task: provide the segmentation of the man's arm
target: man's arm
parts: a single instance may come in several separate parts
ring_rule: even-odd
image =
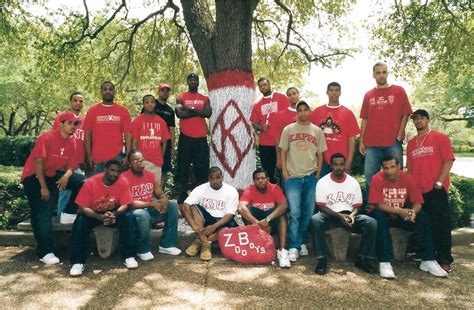
[[[57,182],[57,187],[59,190],[63,190],[67,187],[68,181],[70,177],[73,173],[73,169],[69,168],[68,168],[65,173],[61,176]]]
[[[365,133],[367,125],[367,121],[366,119],[362,119],[361,124],[361,128],[359,146],[359,151],[362,156],[365,156],[366,154],[366,148],[364,143]]]
[[[413,213],[418,213],[421,209],[421,205],[419,204],[414,204],[412,209],[402,208],[393,208],[389,206],[388,206],[384,203],[377,203],[376,206],[377,209],[383,212],[400,216],[402,219],[407,220],[411,219],[413,217]]]
[[[321,175],[321,172],[323,164],[323,153],[317,153],[317,166],[316,177],[319,179]]]
[[[93,160],[91,151],[92,147],[92,132],[90,131],[86,131],[84,137],[84,143],[86,159],[86,164],[90,166],[89,167],[93,168],[94,166],[94,162]]]
[[[131,132],[127,132],[124,134],[125,144],[125,156],[123,161],[125,165],[128,161],[127,156],[128,158],[128,153],[131,151],[132,147],[132,136]]]
[[[176,99],[176,105],[175,110],[176,116],[180,119],[185,119],[197,116],[194,110],[190,108],[184,107],[180,98],[178,96]]]
[[[355,148],[355,143],[356,145],[355,139],[356,141],[355,136],[353,136],[348,139],[348,155],[345,166],[345,170],[346,172],[350,172],[354,156]]]
[[[88,217],[102,222],[104,221],[104,215],[100,213],[98,213],[87,207],[81,207],[78,209],[80,213],[82,213]]]
[[[246,201],[240,201],[238,207],[238,213],[241,214],[244,219],[249,222],[253,224],[258,223],[258,220],[253,216],[248,208],[249,203]]]
[[[205,118],[209,118],[212,114],[212,107],[211,107],[209,99],[205,102],[205,103],[204,107],[201,109],[194,109],[194,112],[197,114],[195,115],[201,117]]]
[[[401,119],[400,126],[397,135],[397,140],[402,141],[402,138],[409,118],[409,115],[403,115]]]
[[[42,200],[49,200],[50,196],[50,193],[45,180],[44,164],[44,160],[41,158],[35,158],[34,161],[35,174],[40,185],[40,189],[41,197]]]
[[[348,215],[336,212],[329,208],[329,207],[321,205],[318,205],[319,210],[323,213],[333,218],[337,219],[345,226],[349,228],[353,227],[352,226],[352,223],[348,223],[350,222],[346,219],[351,217]]]
[[[287,155],[287,151],[286,151],[282,149],[281,150],[280,154],[281,158],[282,174],[285,181],[287,181],[289,177],[289,174],[287,168],[287,161],[286,163]]]
[[[209,236],[216,232],[218,229],[226,224],[234,218],[234,214],[227,214],[214,224],[204,227],[202,232],[207,236]]]
[[[171,139],[171,157],[174,157],[175,147],[175,127],[169,127]]]
[[[267,124],[262,124],[258,122],[251,122],[253,127],[257,130],[260,131],[267,131],[269,125]]]
[[[193,231],[197,232],[198,228],[196,223],[194,221],[192,214],[191,207],[192,206],[185,202],[182,205],[181,210],[186,221],[193,230]]]
[[[443,183],[447,177],[448,177],[453,165],[454,160],[446,160],[448,161],[444,161],[443,163],[439,177],[437,178],[437,182],[439,182]]]

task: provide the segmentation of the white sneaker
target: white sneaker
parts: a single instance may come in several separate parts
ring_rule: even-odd
[[[383,278],[390,279],[394,279],[395,277],[395,273],[394,275],[393,269],[390,262],[383,262],[379,263],[379,268],[380,276]]]
[[[181,250],[179,248],[175,247],[169,247],[167,248],[159,246],[159,253],[167,254],[175,256],[179,255],[181,252]]]
[[[146,261],[153,260],[154,258],[153,254],[151,252],[147,252],[145,253],[137,253],[137,255],[141,260]]]
[[[74,264],[70,270],[70,276],[73,277],[77,277],[81,276],[85,268],[85,265],[83,264]]]
[[[427,272],[437,277],[447,277],[448,275],[448,273],[443,269],[441,267],[438,263],[438,262],[434,260],[429,260],[431,261],[422,261],[420,265],[420,270]]]
[[[302,244],[300,249],[299,254],[301,256],[307,256],[309,254],[308,249],[306,245],[307,244]]]
[[[289,260],[292,262],[296,262],[299,256],[298,249],[294,248],[290,248],[292,249],[289,249]]]
[[[63,224],[70,224],[74,223],[75,220],[77,216],[77,214],[70,214],[62,212],[60,216],[60,223]]]
[[[48,265],[58,264],[60,261],[55,255],[54,253],[48,253],[42,258],[38,260]]]
[[[279,262],[279,266],[282,268],[289,268],[291,267],[291,263],[289,258],[289,254],[288,250],[284,249],[280,249],[282,250],[277,250],[277,258]]]
[[[124,264],[128,269],[134,269],[138,268],[138,264],[134,257],[130,257],[125,259]]]

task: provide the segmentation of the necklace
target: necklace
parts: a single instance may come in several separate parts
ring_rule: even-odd
[[[419,148],[423,147],[423,145],[428,135],[430,134],[431,130],[431,128],[426,135],[425,135],[421,141],[421,142],[420,144],[420,139],[418,138],[416,139],[417,147]]]

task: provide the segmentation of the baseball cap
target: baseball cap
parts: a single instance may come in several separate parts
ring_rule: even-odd
[[[171,90],[171,88],[168,84],[164,83],[159,83],[161,84],[157,85],[158,91],[164,88],[169,88],[167,89]]]
[[[199,79],[199,78],[198,74],[193,72],[194,73],[190,73],[187,77],[188,80],[192,78],[195,78]]]
[[[309,108],[310,108],[307,102],[306,102],[302,100],[300,101],[296,104],[296,110],[299,106],[304,105],[305,105]]]
[[[67,111],[60,114],[59,119],[60,122],[69,121],[73,123],[75,124],[73,125],[80,125],[82,122],[74,113]]]
[[[429,113],[426,110],[422,109],[417,109],[416,112],[415,110],[411,116],[411,120],[412,119],[417,115],[424,117],[428,118],[427,119],[431,118],[429,117]]]

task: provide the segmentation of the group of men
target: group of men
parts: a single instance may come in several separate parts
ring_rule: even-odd
[[[132,121],[127,109],[114,102],[114,84],[105,81],[101,86],[102,102],[90,107],[84,119],[80,114],[84,99],[81,93],[72,93],[70,100],[70,110],[59,114],[53,130],[40,136],[25,166],[22,177],[31,208],[31,220],[37,244],[37,255],[43,263],[52,264],[60,262],[53,252],[51,220],[51,196],[60,189],[61,217],[79,210],[74,221],[71,246],[71,276],[81,276],[85,267],[88,236],[92,228],[100,224],[119,227],[123,261],[129,269],[139,267],[134,254],[144,261],[154,259],[150,246],[150,229],[157,220],[166,221],[158,252],[178,256],[182,251],[176,247],[178,208],[197,237],[185,251],[190,257],[199,254],[203,261],[212,259],[211,243],[216,241],[221,228],[238,226],[233,217],[239,212],[247,224],[257,224],[262,230],[279,236],[277,257],[281,267],[288,267],[301,256],[308,255],[307,239],[310,226],[317,262],[315,272],[321,275],[327,272],[327,249],[324,232],[338,226],[363,234],[356,266],[369,274],[378,271],[371,264],[376,249],[380,275],[384,278],[395,278],[391,263],[393,257],[389,227],[394,226],[416,231],[421,259],[420,269],[445,278],[453,260],[451,253],[451,238],[448,201],[449,174],[454,158],[449,139],[446,135],[429,129],[429,113],[424,110],[412,111],[403,87],[387,84],[388,69],[384,63],[376,63],[372,70],[377,86],[365,94],[360,115],[362,120],[360,130],[353,112],[339,103],[342,87],[335,81],[327,86],[328,103],[312,111],[308,103],[301,100],[298,88],[290,87],[285,95],[273,91],[268,78],[260,78],[257,83],[263,97],[253,105],[250,121],[259,135],[259,154],[262,167],[253,172],[253,181],[240,197],[236,189],[223,181],[223,174],[219,167],[209,167],[209,153],[206,118],[213,114],[209,99],[198,92],[199,78],[194,72],[187,77],[188,91],[177,96],[175,111],[167,103],[171,87],[163,83],[157,86],[159,98],[149,95],[144,96],[142,113]],[[164,179],[175,150],[175,113],[180,120],[180,129],[175,183],[178,189],[177,204],[170,202],[163,191]],[[360,185],[349,175],[356,147],[356,136],[360,133],[359,151],[365,158],[364,173],[369,191],[369,209],[365,215]],[[410,115],[419,134],[407,143],[407,173],[403,172],[402,142],[405,138],[405,129]],[[188,194],[191,166],[197,186]],[[281,186],[275,183],[277,170],[282,179]],[[124,164],[130,167],[128,171],[120,173]]]

